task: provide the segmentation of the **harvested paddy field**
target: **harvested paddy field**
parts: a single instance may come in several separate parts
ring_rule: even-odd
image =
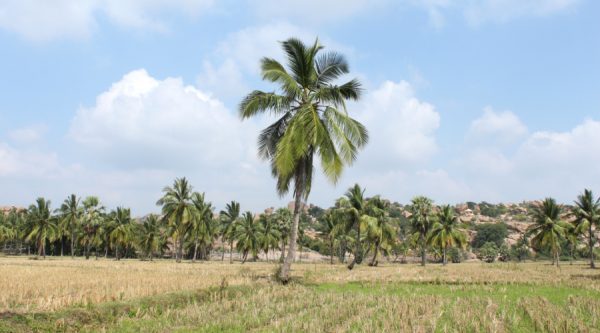
[[[343,265],[313,264],[295,264],[293,282],[286,286],[279,285],[272,277],[277,265],[268,263],[231,264],[218,262],[188,263],[177,264],[171,261],[101,260],[62,259],[30,260],[22,258],[0,258],[0,282],[2,289],[0,296],[0,332],[62,331],[159,332],[347,332],[404,332],[569,332],[600,331],[600,271],[588,269],[584,263],[566,264],[557,269],[546,262],[484,264],[480,263],[451,264],[445,267],[433,264],[426,266],[387,264],[380,267],[361,266],[350,272]]]

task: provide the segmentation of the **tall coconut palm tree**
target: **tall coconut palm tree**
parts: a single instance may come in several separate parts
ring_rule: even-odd
[[[162,206],[163,219],[169,224],[173,226],[173,234],[175,246],[176,258],[176,262],[181,262],[183,255],[183,249],[185,236],[188,230],[193,217],[192,188],[185,177],[176,179],[172,187],[165,187],[163,190],[163,197],[157,201],[157,205]]]
[[[71,253],[71,257],[74,258],[74,254],[76,241],[76,236],[77,228],[79,227],[81,218],[83,213],[83,210],[80,204],[80,200],[75,194],[71,194],[68,198],[64,200],[59,210],[60,212],[60,219],[61,229],[70,233],[71,248],[70,249]]]
[[[129,208],[117,207],[115,211],[111,212],[110,216],[110,220],[114,223],[115,227],[110,234],[110,241],[112,245],[115,249],[115,258],[118,262],[121,258],[121,254],[120,250],[123,249],[125,250],[131,243],[134,236],[133,227],[130,210]]]
[[[208,245],[212,244],[216,230],[213,220],[213,208],[211,202],[206,202],[204,193],[193,192],[192,196],[193,210],[193,216],[190,227],[190,233],[193,239],[194,247],[194,251],[192,261],[195,262],[197,255],[199,245],[202,245],[201,252],[202,250],[202,259],[206,259],[205,257],[206,253],[204,253]]]
[[[580,194],[575,202],[575,218],[576,232],[583,234],[587,233],[588,243],[588,247],[590,255],[590,267],[595,269],[594,255],[593,251],[596,239],[595,240],[594,229],[600,227],[600,197],[595,199],[592,190],[585,189],[583,194]]]
[[[158,216],[154,214],[150,214],[144,221],[140,228],[138,243],[141,251],[152,261],[154,253],[158,253],[160,249],[161,231],[161,227],[160,222]]]
[[[418,245],[421,255],[421,265],[425,267],[426,261],[427,237],[432,226],[433,201],[427,197],[421,196],[417,196],[411,200],[411,204],[409,210],[411,214],[410,218],[410,222],[413,235],[413,239]]]
[[[464,249],[467,243],[465,232],[459,229],[459,222],[457,217],[454,213],[454,209],[448,205],[444,205],[437,214],[437,220],[433,225],[430,232],[428,242],[433,246],[442,249],[442,262],[444,266],[447,264],[447,249],[455,247],[459,247]]]
[[[38,251],[38,255],[44,258],[46,257],[46,242],[54,240],[57,234],[57,226],[54,218],[52,217],[50,207],[50,201],[41,197],[36,199],[36,204],[30,205],[27,214],[27,218],[30,224],[30,229],[27,236],[27,240],[33,240],[36,244]]]
[[[534,208],[531,214],[533,219],[534,224],[528,228],[527,235],[532,235],[531,241],[532,247],[537,249],[548,248],[551,250],[553,257],[553,264],[555,263],[558,268],[559,264],[559,257],[561,249],[561,241],[565,238],[568,227],[567,223],[561,220],[562,206],[557,204],[555,200],[551,198],[546,198],[541,205]]]
[[[316,41],[312,46],[308,46],[298,39],[291,38],[281,43],[287,57],[288,69],[272,58],[262,58],[261,69],[263,79],[279,85],[279,92],[266,92],[255,90],[245,97],[239,108],[242,118],[248,118],[267,112],[278,117],[277,121],[263,130],[259,136],[259,153],[262,158],[270,161],[272,173],[277,179],[277,191],[282,196],[287,194],[293,182],[294,204],[293,223],[290,232],[288,252],[280,271],[280,278],[285,284],[289,279],[290,270],[295,254],[302,201],[307,199],[311,189],[314,157],[320,158],[324,174],[335,184],[339,178],[345,164],[350,164],[355,160],[358,149],[367,144],[368,134],[364,126],[349,116],[346,110],[346,101],[359,99],[361,91],[360,84],[356,79],[340,85],[334,84],[340,77],[350,71],[344,56],[334,52],[318,53],[324,48]]]
[[[253,258],[257,258],[260,247],[260,235],[259,224],[255,220],[253,214],[250,212],[245,212],[240,220],[240,222],[237,226],[235,232],[236,245],[237,249],[242,255],[242,263],[246,262],[248,254],[252,254]]]
[[[233,246],[233,231],[235,230],[236,224],[240,215],[240,205],[237,201],[232,201],[227,204],[225,210],[220,211],[221,224],[220,233],[223,244],[225,241],[229,242],[230,248],[230,263],[234,262],[232,258]],[[223,251],[222,256],[222,262],[224,259],[225,251]]]
[[[363,217],[367,202],[364,196],[365,189],[362,189],[357,183],[353,187],[349,188],[345,194],[345,198],[341,201],[341,205],[345,207],[345,211],[348,217],[347,229],[356,228],[357,236],[355,243],[354,257],[352,261],[348,266],[348,269],[353,269],[356,264],[360,264],[362,261],[362,254],[361,231],[365,226],[365,220]]]
[[[396,233],[391,223],[388,212],[390,203],[376,196],[367,201],[366,209],[366,227],[367,239],[371,245],[374,254],[370,263],[369,266],[377,266],[378,264],[377,258],[380,252],[387,254],[391,249],[395,241],[395,235]]]

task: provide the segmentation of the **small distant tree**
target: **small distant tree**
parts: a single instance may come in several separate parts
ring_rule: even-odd
[[[483,261],[489,263],[491,263],[495,261],[498,256],[499,251],[498,248],[494,242],[488,242],[479,248],[478,254],[478,258]]]
[[[512,260],[516,260],[520,262],[528,258],[529,256],[529,248],[527,244],[527,240],[523,237],[521,237],[517,242],[511,246],[510,252],[510,256]]]

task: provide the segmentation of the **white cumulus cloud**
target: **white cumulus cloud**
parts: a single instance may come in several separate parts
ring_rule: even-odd
[[[104,16],[110,21],[120,26],[145,29],[164,30],[165,26],[159,17],[164,12],[178,12],[187,15],[196,15],[213,5],[214,0],[185,0],[181,1],[159,0],[83,0],[79,1],[67,0],[2,0],[0,4],[0,27],[15,32],[25,38],[34,41],[48,41],[61,38],[84,38],[89,36],[98,25],[98,16]]]
[[[440,125],[440,116],[432,104],[419,100],[416,96],[412,86],[406,81],[395,82],[386,81],[377,88],[368,93],[364,100],[357,107],[356,117],[364,123],[371,133],[371,140],[363,153],[364,158],[378,164],[384,162],[399,165],[409,162],[423,162],[437,152],[438,146],[436,142],[435,133]]]
[[[498,144],[508,144],[513,143],[527,135],[528,129],[515,114],[509,111],[497,112],[490,107],[486,107],[482,116],[476,119],[472,122],[468,131],[467,136],[470,140],[478,142],[480,144],[484,143],[487,144],[493,143]]]

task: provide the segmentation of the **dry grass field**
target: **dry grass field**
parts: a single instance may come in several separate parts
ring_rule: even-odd
[[[587,268],[584,263],[564,264],[558,269],[545,262],[484,264],[480,263],[451,264],[446,267],[434,264],[426,266],[387,264],[377,268],[361,266],[351,272],[341,265],[303,263],[294,266],[294,283],[285,287],[272,280],[276,265],[268,263],[233,264],[217,262],[187,263],[177,264],[171,261],[144,262],[136,260],[113,261],[109,260],[56,259],[38,260],[0,257],[0,332],[63,331],[243,332],[247,331],[314,332],[399,332],[529,332],[542,331],[565,332],[599,332],[600,325],[600,271]]]

